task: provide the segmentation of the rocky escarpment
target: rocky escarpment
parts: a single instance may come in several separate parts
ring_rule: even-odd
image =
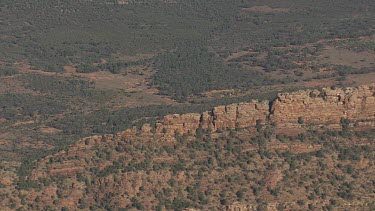
[[[197,113],[179,114],[168,115],[156,123],[155,128],[148,124],[143,125],[139,131],[137,128],[128,129],[120,134],[125,137],[137,135],[141,134],[144,135],[155,135],[167,138],[172,138],[176,133],[181,135],[186,134],[195,134],[198,128],[210,131],[217,131],[229,129],[252,127],[256,125],[257,121],[259,122],[265,123],[269,114],[269,101],[264,101],[260,102],[256,100],[252,100],[251,102],[245,103],[232,104],[224,106],[219,106],[214,108],[210,111],[203,112],[202,114]]]
[[[342,118],[348,118],[359,123],[374,123],[374,85],[355,88],[311,90],[280,94],[274,101],[254,101],[216,107],[208,112],[167,115],[154,125],[146,124],[139,128],[132,128],[116,134],[99,135],[84,138],[60,152],[38,160],[30,173],[19,180],[19,193],[15,186],[7,193],[14,193],[15,208],[28,203],[33,210],[49,206],[74,210],[98,206],[119,207],[124,208],[144,206],[144,210],[154,210],[159,205],[173,211],[173,206],[181,206],[181,200],[186,201],[183,207],[195,207],[187,210],[200,210],[194,204],[201,204],[204,211],[208,207],[229,211],[245,211],[258,209],[275,210],[281,206],[288,210],[298,210],[305,209],[309,206],[320,208],[331,199],[336,199],[342,192],[342,188],[355,179],[354,194],[367,197],[353,197],[357,207],[369,207],[373,205],[366,201],[372,195],[371,182],[364,184],[365,179],[373,170],[373,164],[370,160],[373,155],[373,131],[366,137],[362,135],[354,138],[343,133],[320,133],[321,130],[308,130],[304,127],[295,128],[301,116],[307,124],[338,124]],[[324,184],[327,189],[321,190],[322,196],[311,197],[321,185],[307,189],[305,185],[299,185],[299,181],[307,181],[305,184]],[[284,125],[298,132],[298,137],[280,135],[280,131],[286,132]],[[337,180],[335,176],[340,174],[354,172],[355,178],[350,176]],[[254,126],[258,124],[268,124],[275,123],[256,132]],[[253,128],[248,130],[222,131],[235,128]],[[322,137],[335,144],[325,146]],[[344,199],[340,201],[342,207],[350,207]],[[257,203],[258,199],[265,199],[268,205]],[[3,181],[3,185],[11,186],[12,181]],[[10,202],[0,200],[0,205],[4,206]],[[175,134],[189,134],[184,137],[179,137]],[[289,197],[279,198],[285,195]]]
[[[181,134],[195,134],[198,128],[205,130],[216,132],[221,130],[252,127],[259,123],[263,124],[274,123],[279,126],[295,126],[302,123],[307,124],[325,125],[338,124],[343,118],[360,122],[372,120],[375,120],[375,84],[370,85],[366,85],[355,88],[338,89],[330,88],[324,88],[321,90],[306,90],[289,93],[280,93],[276,99],[270,102],[253,100],[251,102],[247,102],[215,107],[210,111],[203,112],[202,114],[197,113],[179,114],[168,115],[156,123],[155,128],[148,124],[143,125],[140,131],[135,128],[129,129],[122,133],[123,136],[132,136],[140,133],[144,135],[155,135],[167,138],[173,137],[176,133]]]
[[[329,88],[325,88],[320,91],[318,90],[313,90],[301,91],[290,93],[285,93],[279,94],[277,99],[272,104],[270,119],[276,123],[285,124],[290,124],[297,123],[299,118],[308,124],[331,124],[340,123],[342,118],[359,121],[374,120],[375,118],[375,85],[371,85],[369,86],[361,86],[357,88],[335,89]]]

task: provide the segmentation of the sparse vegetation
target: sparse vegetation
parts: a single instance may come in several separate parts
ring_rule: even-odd
[[[269,201],[278,201],[277,209],[303,210],[332,209],[344,210],[351,201],[361,210],[371,210],[375,203],[370,200],[373,182],[370,177],[373,167],[373,147],[374,131],[371,127],[361,132],[361,123],[344,118],[336,131],[328,130],[323,126],[315,131],[307,118],[293,116],[293,122],[300,123],[298,134],[286,130],[281,133],[276,124],[259,121],[247,129],[220,130],[211,136],[211,130],[198,129],[187,134],[173,133],[176,142],[155,141],[155,122],[162,116],[173,113],[203,112],[215,106],[258,99],[275,99],[277,92],[325,86],[342,86],[374,82],[374,42],[375,8],[372,1],[332,0],[269,0],[265,1],[235,0],[103,0],[87,1],[67,0],[61,1],[1,0],[0,8],[0,207],[22,210],[73,210],[67,202],[72,199],[79,209],[103,210],[180,210],[191,208],[212,210],[238,202],[242,204],[254,204],[258,210],[266,209]],[[117,139],[102,134],[113,134],[134,126],[138,128],[145,123],[151,123],[152,135],[145,137],[138,133],[129,140]],[[77,149],[70,147],[80,138],[98,134],[98,140],[86,140]],[[312,91],[310,97],[319,98]]]
[[[303,146],[295,142],[293,136],[284,136],[287,142],[283,143],[273,140],[275,134],[269,135],[261,133],[255,136],[248,131],[223,131],[219,137],[213,138],[206,132],[201,131],[200,137],[188,136],[188,141],[169,143],[146,139],[140,137],[127,143],[115,141],[110,137],[104,137],[84,143],[85,148],[73,149],[67,153],[56,154],[48,160],[41,160],[38,167],[33,167],[31,163],[23,165],[20,170],[23,179],[33,171],[45,171],[53,166],[61,171],[58,181],[55,176],[49,175],[43,179],[26,180],[18,184],[18,189],[36,191],[36,195],[30,203],[34,206],[43,199],[43,189],[55,184],[62,187],[57,194],[61,199],[69,196],[63,194],[72,191],[85,192],[78,200],[79,206],[90,207],[94,206],[101,209],[126,208],[134,208],[141,210],[158,209],[162,206],[168,209],[179,210],[195,207],[203,208],[208,207],[213,208],[232,204],[236,201],[246,205],[250,200],[255,207],[262,207],[264,202],[260,197],[266,195],[271,199],[279,200],[279,196],[296,192],[300,193],[277,204],[292,209],[298,209],[309,206],[310,203],[330,200],[330,205],[341,209],[346,207],[344,201],[354,201],[364,208],[368,207],[367,200],[358,196],[365,196],[372,193],[370,186],[362,185],[362,179],[372,168],[371,164],[365,168],[354,167],[362,159],[372,159],[373,155],[370,142],[366,142],[366,146],[348,146],[352,140],[328,130],[323,130],[306,132]],[[349,131],[353,140],[359,135],[370,141],[375,131],[356,132]],[[72,161],[83,168],[77,172],[69,172],[64,166]],[[84,185],[84,190],[71,185],[72,181],[76,184]],[[315,203],[316,208],[323,208],[324,203]],[[322,148],[308,149],[310,145],[318,145]],[[292,151],[285,147],[299,146]],[[347,160],[352,154],[359,158]],[[120,200],[125,200],[126,203],[119,205]],[[159,180],[152,179],[159,174]],[[327,170],[327,165],[335,166]],[[262,142],[253,142],[260,138]],[[322,141],[323,138],[331,141]],[[65,173],[71,176],[64,177]],[[101,169],[96,167],[102,165]]]

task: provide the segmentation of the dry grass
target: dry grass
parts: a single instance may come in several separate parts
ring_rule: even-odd
[[[42,132],[40,133],[50,134],[54,134],[62,132],[63,131],[52,127],[41,127],[43,128],[39,128],[38,131]]]
[[[354,85],[357,86],[363,84],[370,84],[375,83],[375,72],[371,72],[373,73],[362,74],[354,75],[347,76],[346,80],[348,84]]]
[[[34,95],[38,94],[38,92],[30,90],[31,89],[26,89],[21,81],[17,80],[16,76],[8,76],[6,77],[0,77],[0,94],[14,93],[25,94],[30,94]]]
[[[375,65],[375,54],[374,54],[370,52],[357,52],[345,49],[340,49],[332,47],[327,47],[323,52],[319,59],[319,60],[321,64],[328,63],[337,65],[341,65],[350,66],[354,68],[356,68],[371,67]]]

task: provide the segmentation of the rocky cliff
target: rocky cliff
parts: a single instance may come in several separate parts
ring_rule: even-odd
[[[325,88],[320,91],[318,90],[314,90],[300,91],[292,93],[285,93],[279,94],[277,99],[272,103],[270,120],[281,124],[292,123],[297,123],[299,118],[305,123],[310,124],[331,124],[340,123],[342,118],[358,121],[375,120],[375,85],[373,84],[369,86],[361,86],[357,88],[335,89],[329,88]]]
[[[322,125],[339,124],[343,118],[359,122],[365,122],[371,120],[375,120],[375,84],[361,86],[356,88],[324,88],[321,90],[306,90],[289,93],[280,93],[276,99],[272,101],[261,101],[253,100],[250,102],[246,102],[215,107],[210,111],[203,112],[202,114],[195,113],[167,115],[161,120],[157,122],[155,128],[148,124],[143,125],[139,132],[136,128],[128,129],[121,134],[125,137],[135,135],[140,133],[144,135],[156,135],[167,139],[173,138],[176,133],[181,134],[195,134],[198,128],[214,132],[222,130],[240,128],[246,128],[255,126],[257,122],[262,124],[273,123],[281,127],[289,126],[293,127],[299,124],[309,124]]]
[[[192,207],[185,210],[221,210],[226,211],[277,210],[281,207],[290,210],[322,209],[335,199],[340,211],[352,206],[361,210],[373,207],[371,183],[367,178],[373,171],[373,135],[375,131],[370,130],[356,137],[355,133],[349,136],[338,133],[321,133],[317,130],[308,130],[300,124],[338,124],[343,117],[357,122],[359,126],[375,122],[374,97],[375,85],[355,88],[311,90],[280,94],[274,101],[254,101],[217,107],[201,114],[195,113],[167,115],[154,125],[146,124],[139,129],[133,128],[116,134],[95,136],[84,138],[58,153],[44,157],[33,164],[29,173],[13,181],[6,178],[0,181],[10,197],[0,200],[0,207],[10,204],[16,208],[29,206],[29,210],[41,210],[48,206],[75,210],[80,209],[113,207],[130,208],[137,207],[141,210],[156,210],[156,207],[165,207],[161,210],[179,210],[183,207]],[[277,133],[286,129],[297,130],[300,137],[285,136]],[[270,124],[274,122],[270,128],[265,127],[259,132],[253,132],[256,124]],[[235,130],[230,133],[223,130],[236,128],[253,128],[252,130]],[[177,133],[189,135],[174,142]],[[304,123],[297,123],[300,117],[304,119]],[[193,135],[204,131],[200,137]],[[339,179],[337,175],[347,174]],[[273,136],[267,130],[272,129]],[[324,144],[323,140],[331,140]]]

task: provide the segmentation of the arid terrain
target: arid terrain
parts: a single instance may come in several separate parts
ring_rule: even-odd
[[[264,209],[268,210],[283,209],[293,210],[316,209],[351,209],[370,210],[374,207],[373,194],[374,145],[375,106],[375,83],[354,88],[311,90],[280,94],[274,101],[254,101],[216,107],[202,114],[194,113],[168,115],[154,125],[146,124],[111,135],[93,136],[85,138],[57,153],[21,166],[19,176],[14,176],[14,162],[7,162],[2,172],[2,193],[9,196],[2,200],[2,206],[11,208],[26,207],[39,210],[54,207],[60,209],[109,209],[113,207],[128,209],[163,210],[197,209],[212,210],[243,210]]]
[[[261,0],[118,0],[67,0],[61,1],[1,0],[0,8],[0,210],[215,210],[238,211],[261,210],[375,210],[374,194],[375,80],[375,6],[373,1],[330,0]]]

